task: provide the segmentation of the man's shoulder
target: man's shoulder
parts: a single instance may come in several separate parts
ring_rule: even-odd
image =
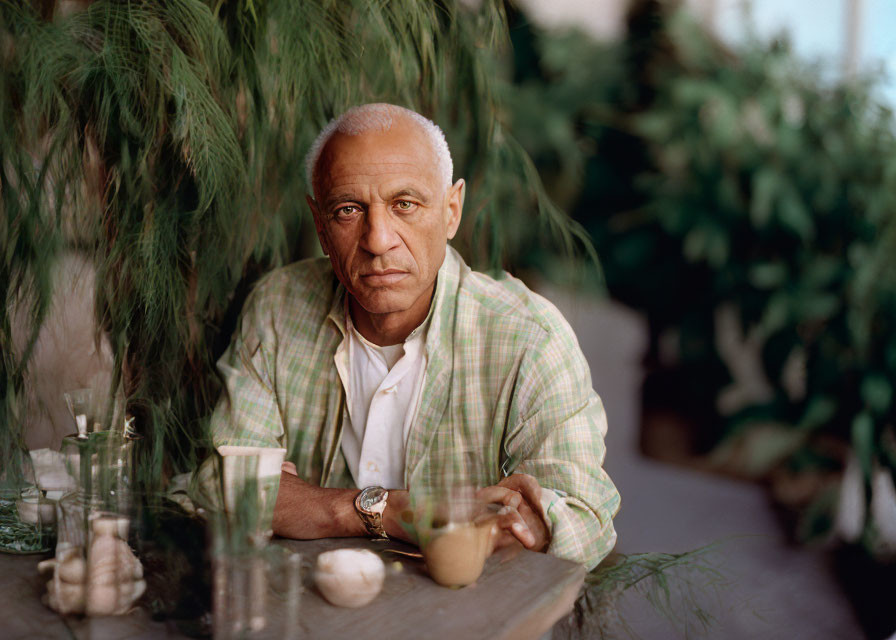
[[[325,257],[316,257],[298,261],[275,269],[260,278],[254,287],[252,297],[253,305],[264,307],[274,306],[281,311],[286,311],[292,314],[299,312],[303,315],[316,312],[326,316],[332,302],[336,287],[335,279],[329,259]]]
[[[477,314],[494,329],[530,333],[534,339],[542,339],[552,336],[566,336],[571,334],[571,329],[560,311],[551,302],[532,290],[517,278],[505,272],[500,272],[494,276],[483,272],[468,270],[462,279],[458,291],[459,303],[468,306],[471,312]]]

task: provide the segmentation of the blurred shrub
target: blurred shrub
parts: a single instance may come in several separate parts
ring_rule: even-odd
[[[896,142],[891,111],[875,101],[871,79],[836,87],[824,81],[817,69],[796,58],[784,41],[751,44],[733,54],[707,35],[683,13],[656,2],[641,2],[631,11],[628,38],[618,45],[597,44],[578,34],[548,35],[535,33],[519,21],[512,31],[518,62],[513,104],[514,129],[542,171],[548,190],[593,234],[611,295],[643,311],[649,318],[653,358],[677,368],[679,403],[695,405],[715,426],[706,445],[760,425],[786,427],[792,438],[759,439],[751,454],[756,469],[766,472],[783,459],[796,470],[840,468],[843,456],[830,440],[848,443],[860,462],[867,489],[875,467],[896,468],[893,432],[896,370],[896,268]],[[726,393],[747,374],[760,378],[756,389],[724,402]],[[664,336],[673,338],[676,361],[664,360],[659,346]],[[810,509],[816,518],[829,523],[835,502],[828,509]],[[757,365],[745,374],[752,352]]]

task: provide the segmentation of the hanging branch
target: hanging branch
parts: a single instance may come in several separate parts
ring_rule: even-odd
[[[3,207],[3,313],[1,324],[4,444],[20,443],[19,408],[30,351],[43,322],[53,290],[52,267],[61,251],[75,248],[95,264],[97,328],[109,339],[114,357],[113,383],[107,393],[107,423],[118,401],[133,415],[146,444],[140,467],[144,486],[157,489],[169,473],[190,468],[206,453],[206,421],[220,391],[213,364],[228,342],[245,295],[259,274],[317,250],[305,205],[304,152],[328,119],[354,104],[376,100],[402,103],[436,119],[444,126],[457,158],[458,175],[469,178],[471,211],[464,238],[478,228],[490,242],[475,253],[480,263],[502,264],[502,255],[524,245],[504,242],[524,211],[540,207],[541,217],[566,245],[589,246],[576,227],[548,202],[530,162],[501,125],[500,59],[508,39],[503,4],[492,0],[474,10],[451,0],[424,4],[407,0],[295,1],[103,0],[83,3],[63,16],[51,1],[40,6],[0,1],[0,115],[0,184]],[[24,348],[13,354],[11,308],[30,331]]]

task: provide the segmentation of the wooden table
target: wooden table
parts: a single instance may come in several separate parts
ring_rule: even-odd
[[[557,620],[570,611],[583,583],[585,572],[581,566],[543,554],[534,553],[518,547],[499,552],[489,559],[483,574],[475,584],[461,589],[449,589],[438,585],[429,578],[421,560],[394,556],[399,565],[390,565],[392,554],[383,554],[389,568],[382,592],[370,605],[359,609],[345,609],[329,605],[312,586],[302,595],[300,620],[303,638],[341,638],[386,640],[459,638],[538,639],[548,632]],[[64,637],[89,638],[128,638],[136,640],[164,637],[183,637],[172,624],[152,621],[144,610],[139,608],[128,615],[112,618],[60,617],[40,603],[47,577],[38,575],[36,565],[41,556],[19,556],[0,554],[0,638]],[[398,543],[378,543],[366,539],[353,538],[310,541],[276,541],[289,549],[301,553],[310,564],[323,551],[343,547],[414,551],[412,547]],[[270,597],[268,631],[251,637],[279,637],[284,611],[277,598]]]

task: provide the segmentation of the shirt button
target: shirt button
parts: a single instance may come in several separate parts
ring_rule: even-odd
[[[378,473],[379,472],[379,468],[377,464],[376,463],[372,461],[368,461],[366,465],[367,470],[374,473]]]
[[[388,394],[390,394],[395,393],[397,389],[397,385],[393,385],[383,389],[383,393]]]

